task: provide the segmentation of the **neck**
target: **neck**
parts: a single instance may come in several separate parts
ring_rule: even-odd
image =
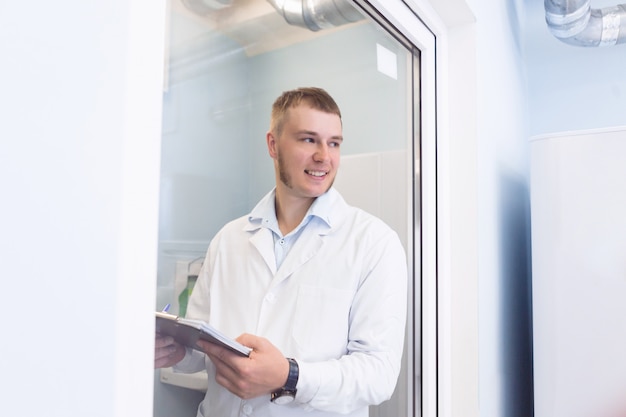
[[[278,224],[280,231],[284,236],[296,228],[301,222],[315,199],[316,198],[300,198],[282,195],[277,188],[276,193],[275,205]]]

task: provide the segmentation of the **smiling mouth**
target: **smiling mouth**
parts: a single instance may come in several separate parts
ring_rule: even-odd
[[[305,172],[309,175],[316,177],[322,177],[328,174],[328,172],[326,171],[319,171],[305,170]]]

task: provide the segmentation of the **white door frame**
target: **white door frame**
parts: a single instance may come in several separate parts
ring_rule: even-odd
[[[420,353],[420,357],[409,358],[409,365],[417,371],[408,375],[407,385],[414,395],[416,415],[437,416],[437,367],[437,194],[437,156],[436,151],[437,135],[435,38],[433,34],[407,5],[401,1],[385,0],[368,1],[385,19],[420,51],[419,92],[421,96],[414,99],[421,104],[419,126],[421,143],[415,143],[418,159],[413,162],[416,170],[414,178],[420,185],[419,205],[415,208],[420,211],[420,224],[415,225],[416,239],[413,256],[416,261],[415,275],[422,280],[414,283],[421,288],[411,289],[420,297],[416,301],[420,308],[412,309],[414,316],[409,318],[409,334],[411,338],[416,323],[420,323],[421,335],[421,342],[416,351]],[[411,359],[422,362],[414,367]]]
[[[450,271],[456,264],[450,249],[452,239],[457,246],[464,244],[450,228],[450,220],[455,221],[461,210],[453,209],[449,203],[458,175],[468,176],[467,172],[453,173],[450,167],[456,152],[451,142],[466,139],[475,133],[456,132],[455,127],[447,122],[456,114],[448,108],[458,106],[452,87],[459,79],[454,77],[449,90],[449,72],[453,71],[448,61],[456,49],[448,45],[448,25],[442,21],[440,11],[435,11],[432,6],[461,5],[468,10],[464,0],[429,0],[369,0],[370,4],[421,50],[422,100],[422,160],[420,173],[422,181],[422,301],[422,375],[414,375],[410,385],[421,392],[423,417],[450,417],[455,407],[462,407],[465,417],[477,416],[477,401],[473,391],[477,390],[477,358],[456,357],[452,341],[459,345],[457,334],[451,331],[453,321],[456,329],[477,318],[475,298],[469,298],[464,308],[470,318],[458,324],[458,297],[452,310],[452,275]],[[117,378],[115,416],[121,417],[133,414],[148,417],[152,415],[152,389],[134,390],[132,398],[124,393],[129,386],[128,365],[135,358],[143,358],[154,342],[149,330],[154,321],[146,312],[145,306],[154,305],[154,292],[136,292],[137,282],[119,279],[118,311],[125,313],[115,320],[119,346],[132,346],[136,348],[117,358],[116,366],[120,371]],[[147,26],[153,28],[151,37],[137,36],[136,51],[163,46],[166,23],[164,17],[166,1],[161,0],[153,4],[145,0],[133,0],[133,10],[137,10],[131,23],[137,33]],[[162,68],[158,64],[160,53],[151,53],[156,59],[148,60],[148,67],[137,59],[131,61],[128,73],[129,81],[145,79],[147,73],[156,81],[152,85],[157,85],[162,76]],[[151,116],[157,113],[155,107],[146,112],[144,107],[152,101],[152,95],[137,91],[138,100],[129,100],[127,108]],[[137,265],[154,265],[155,255],[147,253],[126,263],[119,276],[133,276]],[[140,334],[130,332],[123,318],[137,317],[136,322],[146,323],[145,331]],[[159,192],[153,187],[137,193],[146,204],[152,203]],[[149,363],[142,359],[140,374],[147,381],[152,379],[153,371]],[[461,349],[477,349],[473,344],[478,330],[465,326],[464,334],[475,333],[469,344],[463,343]],[[472,398],[457,402],[458,383],[462,383]],[[155,243],[157,238],[155,232],[138,231],[145,243]],[[156,132],[160,127],[160,118],[152,117],[148,128],[157,130],[150,137],[158,137]],[[124,179],[144,179],[139,170],[126,172]],[[476,283],[475,270],[463,271],[465,281]],[[141,149],[143,135],[129,136],[129,145],[137,144]],[[123,213],[133,216],[138,211],[129,206],[122,209]],[[150,268],[144,269],[145,283],[152,279]],[[159,182],[157,176],[148,182],[153,186]],[[460,379],[457,370],[460,361],[463,368]],[[153,162],[159,160],[152,154],[149,159]],[[154,143],[155,150],[158,154],[158,144]],[[472,105],[467,118],[471,118]],[[471,101],[475,94],[465,99]],[[154,13],[145,13],[146,8]],[[470,223],[476,221],[466,217]]]
[[[421,172],[415,174],[421,175],[421,253],[414,253],[414,259],[421,259],[421,317],[417,311],[412,321],[421,320],[421,373],[408,383],[421,397],[421,412],[417,409],[414,415],[429,417],[478,416],[478,291],[476,189],[476,109],[476,63],[475,18],[465,0],[367,0],[371,5],[420,50],[421,138]]]

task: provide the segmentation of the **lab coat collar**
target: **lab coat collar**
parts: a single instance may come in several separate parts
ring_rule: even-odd
[[[339,223],[345,214],[346,204],[339,192],[331,187],[328,191],[316,199],[309,209],[305,217],[312,216],[316,217],[324,222],[327,227],[326,231],[329,231]],[[275,195],[276,189],[274,188],[261,199],[249,214],[247,223],[244,230],[249,231],[254,231],[264,226],[268,227],[270,223],[276,223],[275,204]],[[263,225],[264,221],[267,224]]]
[[[296,242],[292,251],[292,256],[287,256],[279,270],[277,270],[273,247],[272,231],[268,227],[263,227],[262,222],[271,221],[268,217],[271,213],[275,221],[274,201],[275,190],[273,190],[264,197],[251,212],[244,230],[253,233],[250,237],[250,243],[257,249],[274,276],[273,286],[285,279],[318,253],[324,242],[324,236],[332,232],[333,227],[337,227],[346,213],[348,207],[342,196],[332,187],[328,192],[317,198],[307,214],[316,217],[310,220],[318,226],[311,224],[303,230],[301,235]]]

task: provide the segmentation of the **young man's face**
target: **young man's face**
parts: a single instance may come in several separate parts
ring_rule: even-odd
[[[275,163],[277,179],[277,187],[294,197],[305,198],[315,198],[326,192],[333,184],[340,161],[340,145],[343,141],[341,120],[338,115],[324,112],[312,108],[306,103],[302,103],[298,106],[290,108],[287,112],[280,137],[275,138],[271,132],[267,135],[269,152]]]

